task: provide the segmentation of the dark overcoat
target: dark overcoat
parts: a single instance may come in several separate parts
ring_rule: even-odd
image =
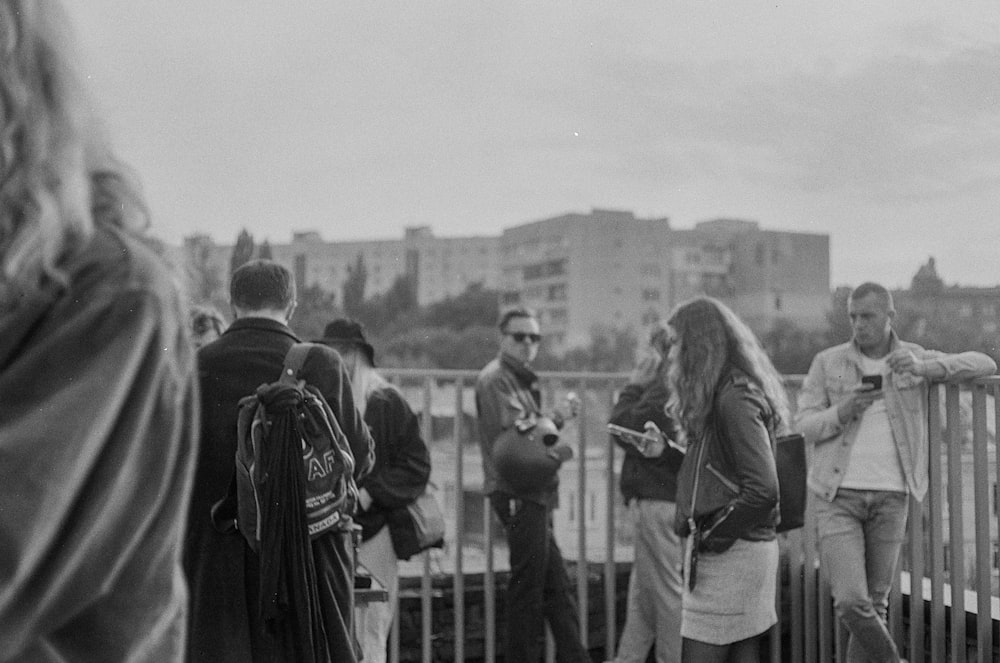
[[[237,440],[238,400],[253,393],[259,385],[278,380],[286,353],[299,340],[285,324],[265,318],[244,318],[236,320],[220,338],[198,350],[198,364],[202,411],[202,434],[189,515],[184,560],[191,591],[188,657],[189,663],[219,663],[277,659],[260,640],[253,613],[256,557],[237,532],[218,532],[211,519],[211,507],[228,494],[233,475]],[[336,350],[318,345],[309,353],[300,375],[320,390],[341,424],[354,452],[356,479],[369,472],[373,461],[373,446],[369,432],[356,409],[345,367]],[[323,602],[325,612],[339,607],[340,616],[331,616],[332,622],[343,622],[351,613],[345,609],[353,588],[337,569],[353,563],[353,558],[317,560],[317,566],[326,568],[330,575],[319,583],[335,592]],[[342,555],[335,546],[324,546],[331,554]]]

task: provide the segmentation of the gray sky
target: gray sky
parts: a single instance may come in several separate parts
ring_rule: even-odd
[[[400,237],[406,225],[430,225],[438,236],[499,234],[504,227],[594,207],[632,210],[641,217],[668,216],[676,229],[721,216],[758,220],[764,228],[830,233],[833,285],[872,279],[903,286],[932,254],[946,283],[1000,285],[1000,5],[993,3],[852,2],[779,4],[754,2],[380,2],[305,0],[289,3],[248,0],[85,0],[67,3],[82,52],[82,67],[121,156],[138,170],[154,212],[154,233],[174,243],[197,231],[229,244],[244,226],[260,241],[288,242],[293,230],[317,229],[326,240]]]

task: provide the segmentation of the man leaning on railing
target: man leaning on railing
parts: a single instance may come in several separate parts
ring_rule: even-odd
[[[975,351],[948,355],[900,340],[891,327],[895,312],[891,294],[883,286],[869,282],[856,287],[849,297],[847,310],[852,326],[852,340],[819,353],[813,361],[798,398],[797,426],[815,448],[808,480],[810,491],[820,498],[815,504],[822,566],[827,570],[837,614],[850,632],[846,661],[900,661],[899,653],[885,625],[888,598],[906,528],[908,494],[922,501],[928,486],[927,402],[929,384],[934,381],[957,381],[994,374],[997,365],[989,356]]]

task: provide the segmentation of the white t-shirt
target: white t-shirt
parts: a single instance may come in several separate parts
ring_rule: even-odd
[[[863,414],[860,421],[857,435],[841,487],[852,489],[893,491],[906,492],[906,485],[890,424],[884,398],[878,398]],[[885,358],[873,359],[862,356],[862,367],[865,375],[882,375],[884,385],[889,371]]]

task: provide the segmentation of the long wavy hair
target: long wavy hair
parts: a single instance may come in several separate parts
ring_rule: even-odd
[[[328,344],[339,352],[348,364],[352,391],[357,409],[362,418],[364,417],[369,399],[374,392],[388,388],[395,389],[393,385],[380,374],[370,363],[367,356],[358,346],[351,343],[344,343],[328,342]]]
[[[672,345],[669,354],[668,380],[671,392],[667,408],[689,436],[697,436],[703,432],[714,405],[715,394],[720,382],[730,369],[735,367],[746,373],[762,390],[774,414],[775,430],[782,430],[789,419],[787,395],[779,375],[754,334],[738,316],[723,303],[708,297],[700,297],[681,304],[672,314],[668,323],[673,332]]]
[[[114,157],[102,127],[72,65],[73,58],[67,50],[72,41],[67,18],[56,2],[47,0],[0,0],[0,304],[13,304],[19,296],[35,291],[48,281],[65,282],[61,266],[86,244],[99,222],[139,231],[148,227],[148,212],[134,175]]]

